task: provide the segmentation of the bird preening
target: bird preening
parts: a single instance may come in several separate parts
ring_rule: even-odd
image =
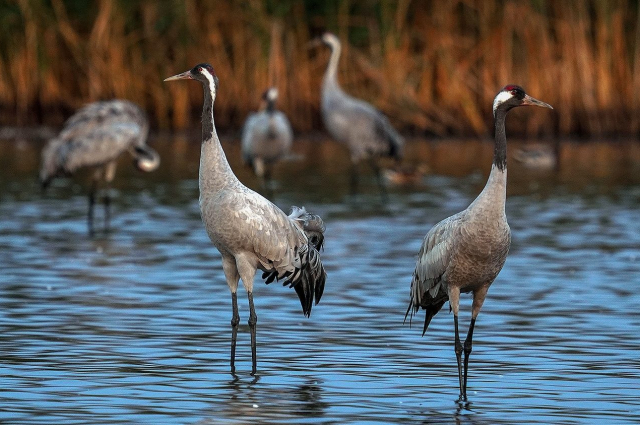
[[[530,97],[520,86],[507,85],[496,95],[493,105],[495,128],[495,145],[493,162],[489,178],[483,190],[468,208],[439,222],[427,233],[421,246],[411,284],[409,305],[405,317],[415,315],[421,307],[425,310],[423,336],[432,320],[447,300],[454,315],[455,351],[457,361],[460,393],[461,400],[467,400],[467,383],[469,356],[472,350],[472,339],[475,323],[490,286],[503,267],[510,247],[511,235],[505,212],[507,173],[505,119],[508,111],[519,106],[534,105],[553,109],[550,105]],[[459,299],[461,293],[472,292],[473,298],[470,327],[463,345],[460,341],[458,327]]]
[[[261,270],[267,284],[279,279],[294,288],[300,300],[304,316],[309,316],[313,305],[319,302],[324,290],[326,275],[319,253],[323,246],[325,225],[319,216],[307,213],[304,208],[293,208],[291,214],[287,215],[275,205],[240,182],[232,171],[221,145],[215,128],[213,109],[219,82],[212,65],[202,63],[185,72],[164,80],[169,81],[184,79],[196,80],[203,85],[204,95],[202,121],[202,137],[199,179],[201,216],[209,237],[221,255],[224,274],[231,292],[232,304],[231,372],[235,372],[235,353],[239,316],[237,300],[237,289],[240,278],[247,293],[250,313],[248,322],[251,334],[252,374],[257,371],[256,340],[256,327],[257,319],[253,299],[253,284],[256,271]]]
[[[106,183],[104,199],[104,228],[108,231],[110,218],[110,186],[115,176],[117,160],[122,153],[128,152],[134,157],[134,165],[141,171],[150,172],[158,168],[161,159],[158,153],[146,144],[149,126],[146,114],[136,105],[126,100],[111,100],[91,103],[82,108],[67,120],[58,136],[50,140],[42,151],[42,160],[40,172],[40,181],[43,188],[47,187],[54,178],[72,174],[81,168],[89,168],[94,171],[89,192],[88,225],[90,235],[94,230],[93,219],[96,193],[102,180]]]

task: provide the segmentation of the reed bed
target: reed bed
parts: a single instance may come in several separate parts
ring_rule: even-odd
[[[335,32],[344,43],[339,77],[345,90],[378,106],[402,131],[437,136],[490,135],[491,103],[496,91],[506,83],[521,83],[530,94],[556,106],[557,114],[521,114],[512,131],[535,136],[551,135],[595,137],[637,134],[640,129],[640,9],[637,2],[617,0],[570,1],[534,0],[529,1],[465,0],[422,1],[416,0],[314,0],[144,1],[0,0],[0,125],[59,124],[73,110],[90,101],[115,97],[130,99],[145,107],[157,129],[183,129],[197,126],[202,94],[191,84],[164,84],[163,78],[185,70],[199,62],[208,61],[214,66],[221,82],[215,109],[217,127],[232,131],[240,127],[248,112],[258,107],[260,93],[272,83],[280,90],[279,105],[289,116],[296,131],[304,132],[322,128],[319,116],[319,89],[328,56],[328,49],[307,50],[306,43],[326,29]]]

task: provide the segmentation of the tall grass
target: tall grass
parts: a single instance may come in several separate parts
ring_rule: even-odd
[[[557,112],[550,121],[549,114],[521,114],[516,132],[536,135],[547,134],[593,136],[628,135],[640,132],[640,9],[637,1],[609,0],[576,1],[388,0],[353,1],[345,0],[240,0],[218,1],[192,0],[135,1],[115,0],[0,0],[0,123],[24,125],[43,122],[57,125],[74,109],[90,101],[114,97],[127,98],[145,107],[158,129],[179,129],[197,125],[202,94],[191,84],[163,84],[163,78],[185,70],[204,60],[212,63],[221,81],[216,107],[216,124],[225,130],[239,127],[247,113],[257,107],[260,93],[270,84],[276,84],[280,92],[279,107],[285,111],[298,131],[308,131],[321,127],[318,111],[320,83],[328,57],[327,49],[307,50],[306,43],[325,29],[337,33],[344,45],[339,77],[345,90],[378,106],[403,130],[435,135],[490,134],[491,102],[498,88],[508,83],[521,83],[530,94],[556,106]]]

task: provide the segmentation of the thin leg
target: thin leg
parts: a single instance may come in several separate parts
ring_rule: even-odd
[[[472,350],[472,337],[474,329],[476,319],[472,317],[469,329],[466,339],[464,343],[464,374],[463,391],[465,399],[466,399],[467,380],[468,370],[469,356]]]
[[[273,188],[271,172],[270,166],[266,166],[265,168],[264,175],[262,181],[262,182],[266,197],[269,199],[273,199],[273,195],[274,195],[272,188]]]
[[[352,162],[351,168],[350,171],[350,194],[352,195],[356,195],[358,191],[358,184],[359,184],[358,180],[359,180],[357,163]]]
[[[230,365],[232,374],[235,374],[235,356],[237,336],[239,320],[237,297],[237,290],[239,277],[234,258],[227,254],[222,253],[222,265],[226,280],[231,292],[232,298],[232,305],[233,313],[231,321],[232,331],[231,350]]]
[[[89,234],[91,237],[94,233],[93,224],[94,212],[95,196],[97,185],[95,179],[92,183],[89,194],[88,219],[87,218],[88,230]]]
[[[110,226],[110,207],[111,201],[110,196],[111,188],[111,184],[115,176],[116,166],[116,162],[112,161],[105,166],[104,173],[104,178],[106,182],[106,190],[104,200],[105,215],[104,222],[105,231],[108,231]]]
[[[460,341],[458,327],[458,316],[454,314],[455,339],[455,352],[457,360],[458,372],[459,377],[460,397],[466,399],[466,395],[464,391],[463,379],[462,370],[462,356],[463,347]]]
[[[372,159],[370,163],[373,170],[376,178],[377,184],[379,188],[382,200],[385,204],[388,200],[387,191],[382,178],[381,171],[375,160]]]
[[[250,312],[250,316],[248,322],[250,328],[251,336],[252,363],[252,375],[255,375],[257,370],[256,340],[256,330],[257,316],[255,312],[254,304],[253,299],[252,292],[248,292],[248,296]]]
[[[110,216],[111,218],[110,209],[111,202],[110,193],[110,185],[106,188],[106,192],[104,198],[104,212],[105,210],[104,225],[105,231],[108,231],[110,228]]]
[[[231,321],[232,330],[231,353],[230,365],[231,367],[231,373],[235,373],[235,360],[236,346],[238,326],[240,320],[238,310],[237,297],[237,293],[233,291],[232,296],[232,303],[233,315]]]

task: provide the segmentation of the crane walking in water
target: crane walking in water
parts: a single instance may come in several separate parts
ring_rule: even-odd
[[[93,234],[93,216],[96,192],[100,181],[104,180],[107,186],[104,198],[105,216],[105,229],[109,229],[110,211],[110,202],[109,189],[115,175],[117,158],[127,150],[134,158],[134,163],[138,169],[148,172],[158,169],[160,158],[156,151],[146,145],[149,126],[145,113],[136,105],[126,100],[112,100],[91,103],[81,109],[68,119],[59,135],[49,141],[43,150],[40,174],[40,182],[45,189],[55,177],[72,174],[78,169],[86,167],[94,169],[93,177],[89,194],[88,225],[90,234]]]
[[[277,88],[271,87],[265,91],[262,97],[265,107],[258,112],[250,114],[244,125],[242,135],[242,157],[244,162],[252,167],[255,173],[261,181],[263,188],[267,194],[271,194],[270,182],[273,165],[288,154],[291,148],[293,137],[293,133],[289,121],[284,113],[275,109],[275,102],[278,96]]]
[[[304,316],[310,316],[314,298],[317,305],[323,293],[326,277],[319,253],[323,246],[325,226],[321,218],[306,212],[304,208],[292,207],[292,213],[288,216],[264,197],[244,186],[237,178],[231,169],[217,135],[214,123],[213,107],[218,87],[218,79],[211,65],[203,63],[186,72],[170,77],[164,80],[194,79],[203,84],[204,92],[202,123],[202,139],[199,178],[201,216],[209,237],[222,256],[222,266],[232,297],[232,316],[231,371],[235,373],[235,350],[239,317],[237,301],[237,286],[240,278],[248,295],[250,313],[248,322],[251,334],[252,364],[252,374],[256,374],[256,326],[257,320],[253,300],[253,282],[257,269],[263,271],[262,277],[267,284],[283,278],[284,284],[294,288],[300,300]]]
[[[339,39],[331,33],[326,33],[317,41],[313,41],[312,45],[323,43],[331,49],[331,56],[323,79],[321,97],[321,112],[324,125],[333,138],[342,143],[346,144],[350,152],[352,165],[351,174],[351,192],[356,193],[358,184],[358,164],[363,161],[368,161],[373,169],[381,192],[384,197],[386,192],[377,159],[381,157],[390,157],[399,162],[402,158],[404,143],[403,139],[392,126],[384,114],[365,101],[353,97],[345,93],[341,88],[337,79],[337,69],[341,51],[341,45]]]
[[[414,316],[422,306],[426,314],[423,331],[423,336],[433,316],[438,313],[447,300],[454,314],[455,350],[457,360],[461,400],[466,400],[468,362],[472,347],[472,339],[475,322],[490,286],[504,265],[510,245],[511,235],[505,212],[507,174],[505,120],[507,112],[514,107],[529,105],[554,108],[527,95],[521,87],[507,84],[496,96],[493,105],[495,124],[495,143],[493,165],[487,182],[483,190],[467,209],[436,224],[427,234],[421,246],[411,284],[410,301],[406,315]],[[471,322],[464,345],[460,342],[458,328],[459,297],[461,293],[473,292]],[[462,369],[461,356],[464,350],[464,375]]]

